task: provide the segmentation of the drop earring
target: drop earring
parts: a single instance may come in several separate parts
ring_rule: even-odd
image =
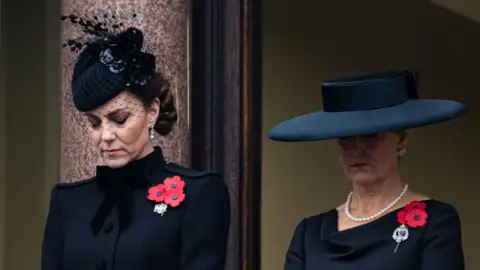
[[[402,149],[399,149],[397,154],[399,155],[397,156],[404,156],[406,153],[406,149],[405,148],[401,148]]]
[[[152,141],[155,137],[154,134],[155,136],[154,132],[154,128],[152,127],[150,130],[150,138]]]

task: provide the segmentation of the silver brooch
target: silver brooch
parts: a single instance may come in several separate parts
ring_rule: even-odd
[[[161,204],[156,204],[154,208],[154,212],[161,215],[162,217],[164,214],[167,210],[168,206],[164,203],[159,203]]]
[[[405,241],[408,239],[409,235],[408,227],[403,224],[396,228],[392,235],[393,239],[397,242],[396,248],[394,249],[394,253],[396,253],[399,246],[401,242]]]

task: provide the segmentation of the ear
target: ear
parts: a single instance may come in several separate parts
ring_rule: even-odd
[[[149,127],[153,127],[155,124],[159,116],[160,110],[160,100],[159,98],[155,98],[150,106],[147,111],[147,117],[148,125]]]
[[[408,143],[408,136],[406,132],[407,131],[402,131],[400,132],[399,133],[400,139],[398,147],[398,149],[402,149],[407,147]]]

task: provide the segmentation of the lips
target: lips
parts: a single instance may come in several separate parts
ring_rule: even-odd
[[[103,150],[103,153],[110,154],[115,154],[119,152],[121,150],[117,149],[112,149],[114,150]]]
[[[350,167],[359,168],[359,167],[363,167],[368,165],[368,163],[357,163],[350,165]]]

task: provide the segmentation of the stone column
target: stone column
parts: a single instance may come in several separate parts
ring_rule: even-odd
[[[101,14],[105,13],[131,16],[132,12],[137,14],[134,26],[144,31],[145,36],[151,52],[157,56],[157,67],[170,80],[172,91],[174,91],[179,115],[179,121],[170,135],[164,138],[157,138],[154,143],[161,146],[167,159],[176,162],[186,165],[190,164],[190,136],[188,118],[189,113],[188,100],[188,65],[187,61],[188,37],[188,0],[118,0],[114,1],[102,0],[64,0],[62,4],[62,14],[68,14],[74,12],[78,14]],[[76,55],[62,48],[62,90],[61,113],[61,146],[60,169],[60,182],[67,182],[76,181],[87,178],[93,175],[95,167],[99,160],[97,153],[90,143],[87,133],[86,121],[75,109],[72,104],[70,83],[73,59]],[[72,36],[74,29],[64,25],[63,33]]]

